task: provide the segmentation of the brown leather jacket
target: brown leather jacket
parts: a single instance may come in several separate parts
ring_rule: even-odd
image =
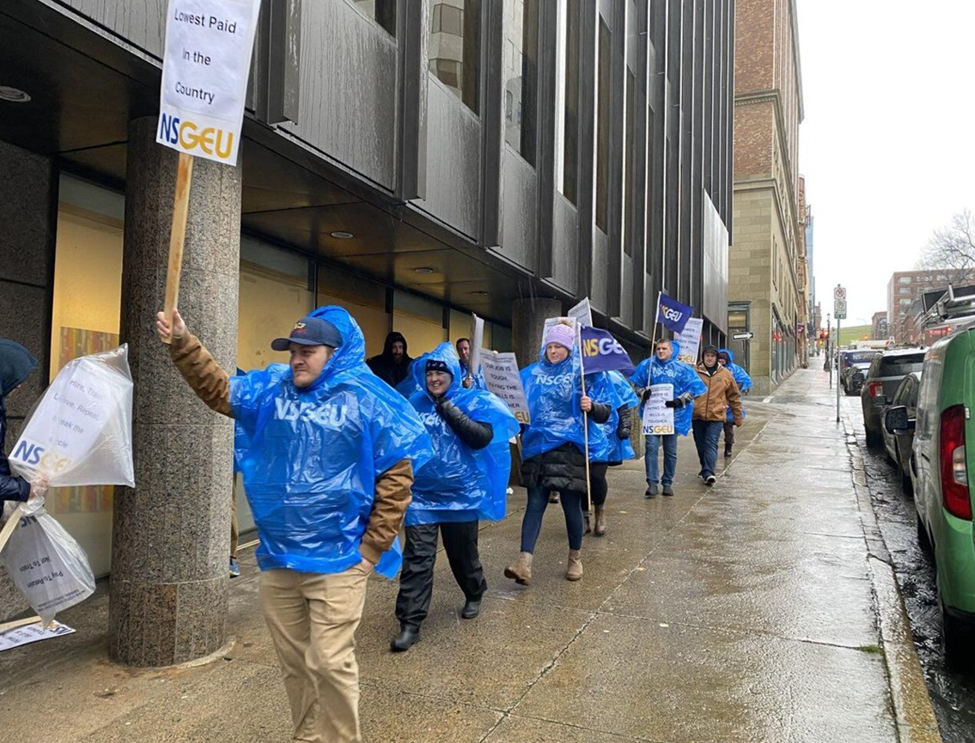
[[[696,368],[697,373],[709,390],[695,399],[693,419],[714,422],[725,422],[728,408],[732,410],[736,427],[740,426],[743,420],[740,390],[731,372],[719,365],[713,374],[709,374],[704,364],[699,364]]]
[[[360,546],[361,555],[375,565],[383,553],[390,549],[400,529],[412,496],[413,473],[411,460],[405,458],[380,475],[376,480],[374,501],[369,521]],[[190,333],[180,338],[174,338],[170,350],[171,359],[198,397],[213,410],[229,417],[233,417],[230,401],[229,375],[220,367],[200,341]]]

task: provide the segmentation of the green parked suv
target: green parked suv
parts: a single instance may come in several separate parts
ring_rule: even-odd
[[[884,422],[888,432],[895,435],[915,429],[911,470],[918,520],[918,537],[922,547],[930,547],[935,558],[938,594],[942,612],[946,652],[949,657],[968,660],[973,643],[968,637],[975,626],[975,536],[969,472],[975,464],[975,448],[969,453],[966,445],[968,437],[975,439],[975,424],[970,416],[975,403],[975,329],[965,328],[941,340],[928,350],[923,365],[915,422],[904,407],[889,407]]]

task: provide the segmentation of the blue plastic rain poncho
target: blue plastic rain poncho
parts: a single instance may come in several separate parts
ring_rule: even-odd
[[[695,398],[707,392],[707,388],[693,367],[677,360],[680,350],[680,344],[672,340],[673,355],[668,362],[660,362],[654,355],[639,364],[629,380],[638,388],[645,388],[657,384],[673,384],[675,399],[686,393]],[[675,433],[686,436],[691,428],[693,416],[693,404],[674,410]],[[645,405],[641,403],[640,412],[642,417]]]
[[[520,371],[522,383],[529,406],[531,422],[522,433],[522,459],[527,460],[556,448],[566,443],[571,443],[581,452],[585,452],[585,438],[584,421],[581,405],[580,359],[578,349],[573,349],[568,358],[558,364],[552,364],[547,361],[544,346],[540,353],[540,360]],[[600,395],[605,393],[605,388],[587,389],[588,396],[599,403],[612,404],[613,399],[603,399]],[[590,448],[596,435],[596,424],[589,420]],[[587,386],[592,378],[600,375],[589,375],[587,379]]]
[[[424,387],[409,399],[424,423],[433,445],[434,457],[416,473],[413,489],[413,499],[406,515],[406,526],[438,523],[471,521],[482,519],[498,521],[504,518],[506,510],[506,495],[511,465],[509,441],[519,430],[519,425],[507,406],[496,396],[486,391],[463,388],[459,359],[450,343],[443,343],[431,352],[422,356],[413,363],[412,374],[416,384]],[[445,361],[453,377],[445,397],[470,418],[493,427],[493,439],[487,447],[476,451],[465,445],[442,417],[437,413],[434,401],[426,389],[426,360]]]
[[[733,352],[727,349],[720,349],[718,354],[727,354],[729,360],[726,368],[731,371],[741,393],[743,394],[752,388],[753,384],[749,374],[740,366],[735,363],[735,356]],[[727,413],[727,423],[734,423],[734,414],[729,406]],[[744,405],[742,403],[742,418],[746,417]]]
[[[280,568],[319,573],[339,573],[361,562],[359,547],[371,514],[377,477],[405,458],[411,458],[415,472],[433,456],[430,439],[412,407],[365,366],[364,338],[357,324],[344,308],[329,306],[317,309],[311,316],[324,318],[339,330],[343,341],[312,386],[296,388],[289,365],[275,364],[231,378],[230,396],[233,417],[240,423],[243,436],[236,437],[240,450],[239,464],[261,543],[256,554],[261,570]],[[377,572],[392,579],[403,561],[398,539],[377,565]]]
[[[462,379],[470,375],[472,379],[472,389],[486,390],[488,389],[484,378],[482,369],[478,369],[478,371],[471,376],[470,373],[467,365],[462,362],[460,364]]]
[[[620,439],[617,435],[619,423],[619,408],[631,409],[637,407],[640,401],[633,390],[632,386],[623,374],[618,371],[612,371],[605,374],[604,382],[612,386],[612,394],[616,399],[610,419],[604,424],[597,424],[593,426],[601,431],[601,436],[605,437],[608,445],[605,451],[600,451],[594,456],[591,442],[591,461],[616,463],[635,458],[636,454],[629,439]],[[604,403],[610,398],[599,398]]]
[[[625,404],[614,379],[606,371],[592,374],[586,375],[586,391],[588,396],[599,402],[610,406],[611,410],[610,418],[606,423],[598,424],[589,419],[589,458],[591,462],[603,462],[618,461],[614,458],[620,442],[616,435],[618,420],[617,408]]]
[[[422,392],[423,388],[418,386],[412,372],[413,367],[411,365],[409,374],[394,389],[407,400],[418,392]]]

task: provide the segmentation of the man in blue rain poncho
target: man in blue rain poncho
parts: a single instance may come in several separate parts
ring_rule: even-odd
[[[720,349],[718,355],[719,363],[731,372],[743,397],[747,394],[753,385],[750,375],[740,366],[735,363],[735,356],[733,352],[727,349]],[[733,412],[729,405],[724,426],[724,435],[725,441],[724,456],[729,459],[733,453],[733,446],[735,442],[735,422]],[[745,409],[742,403],[742,416],[745,417]]]
[[[522,525],[521,550],[517,561],[505,568],[505,576],[522,585],[530,584],[534,550],[550,495],[554,491],[560,492],[569,545],[568,563],[565,576],[570,582],[583,578],[581,552],[583,537],[583,512],[586,496],[586,413],[592,437],[595,424],[607,423],[613,408],[593,396],[581,394],[580,362],[574,328],[561,323],[551,326],[546,334],[539,361],[521,370],[521,379],[529,407],[531,422],[522,433],[522,484],[528,489],[528,501]]]
[[[472,348],[470,339],[466,338],[460,338],[455,345],[456,351],[459,358],[462,378],[462,384],[464,388],[474,388],[482,390],[487,390],[487,386],[481,368],[472,374],[470,368],[470,361]]]
[[[654,356],[645,360],[638,365],[630,379],[637,388],[637,394],[643,397],[640,412],[642,417],[646,401],[650,398],[650,386],[660,384],[673,384],[673,399],[667,402],[666,406],[674,409],[674,421],[675,435],[646,435],[645,462],[648,487],[644,495],[648,498],[656,498],[660,484],[665,496],[674,496],[673,484],[677,462],[677,435],[685,436],[690,432],[693,415],[693,402],[696,397],[706,392],[706,388],[693,367],[678,360],[680,348],[678,343],[663,339],[656,343]],[[662,480],[659,475],[658,453],[661,447],[664,451],[664,468]]]
[[[625,460],[635,458],[635,453],[629,440],[631,431],[631,409],[637,406],[639,400],[628,380],[618,370],[591,375],[586,376],[587,389],[593,396],[612,405],[613,409],[609,420],[605,424],[590,425],[591,499],[595,514],[595,524],[590,528],[588,512],[586,516],[585,533],[593,532],[597,536],[605,535],[607,528],[605,505],[608,494],[607,467],[619,465]]]
[[[407,650],[420,639],[420,625],[425,620],[430,606],[439,531],[451,569],[467,600],[460,616],[469,620],[479,615],[482,595],[487,588],[477,547],[479,519],[500,520],[505,516],[507,486],[511,463],[509,439],[516,434],[520,426],[505,404],[490,392],[463,388],[460,361],[449,343],[444,343],[413,362],[412,373],[420,390],[410,398],[433,443],[434,457],[416,472],[412,502],[406,514],[406,544],[395,613],[402,630],[390,647],[395,653]]]
[[[37,362],[27,349],[12,340],[0,339],[0,523],[3,517],[3,508],[2,501],[14,501],[25,502],[32,496],[42,496],[47,487],[44,477],[32,484],[22,477],[13,475],[9,466],[6,454],[5,441],[7,426],[6,398],[27,379],[37,366]]]
[[[240,469],[261,542],[256,554],[261,572],[260,592],[262,608],[284,675],[294,723],[293,738],[300,741],[360,742],[358,706],[359,688],[353,636],[361,618],[367,580],[373,569],[391,579],[402,561],[397,536],[409,503],[414,471],[432,456],[429,437],[412,407],[366,368],[362,332],[347,311],[338,307],[323,307],[296,323],[289,337],[273,341],[273,350],[291,352],[290,365],[278,364],[229,378],[175,311],[172,327],[159,312],[156,328],[163,339],[171,336],[170,357],[194,391],[212,409],[237,420],[244,436],[237,438]]]

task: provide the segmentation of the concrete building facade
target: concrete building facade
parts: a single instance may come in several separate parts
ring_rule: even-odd
[[[393,328],[407,336],[413,356],[468,334],[472,312],[486,319],[485,347],[523,350],[523,365],[533,360],[541,320],[589,296],[597,324],[612,331],[638,361],[650,347],[659,290],[699,309],[709,343],[726,340],[728,248],[732,227],[734,0],[625,0],[264,0],[257,34],[238,167],[196,167],[181,302],[188,321],[226,367],[261,368],[276,360],[267,343],[317,305],[341,304],[357,318],[373,355]],[[136,380],[136,489],[82,488],[51,494],[48,508],[85,547],[98,577],[113,573],[111,655],[137,665],[168,665],[211,653],[223,643],[231,482],[232,428],[192,401],[150,331],[165,271],[175,153],[154,145],[167,0],[115,3],[8,0],[0,9],[0,294],[0,335],[27,345],[42,366],[12,405],[12,445],[21,420],[49,380],[70,359],[127,341]],[[24,606],[0,569],[0,620]],[[151,454],[155,446],[184,468],[160,474]],[[252,525],[244,491],[237,488],[242,529]]]
[[[760,393],[767,393],[793,372],[800,360],[797,328],[806,312],[805,288],[804,219],[798,167],[799,126],[804,118],[796,0],[737,0],[736,9],[734,206],[735,234],[730,254],[729,307],[732,312],[747,312],[749,328],[754,334],[748,353],[749,370]]]
[[[889,332],[888,315],[886,311],[874,313],[871,320],[872,332],[872,340],[888,340],[889,336]]]

